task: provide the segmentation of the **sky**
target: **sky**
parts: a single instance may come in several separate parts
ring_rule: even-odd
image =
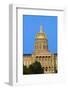
[[[48,50],[52,53],[57,53],[57,16],[41,16],[29,15],[25,15],[21,18],[23,18],[22,23],[23,21],[23,29],[22,27],[23,31],[23,34],[24,32],[23,37],[23,50],[24,54],[32,54],[34,50],[35,37],[38,32],[40,32],[40,25],[42,25],[44,30],[42,30],[46,33],[48,40]]]

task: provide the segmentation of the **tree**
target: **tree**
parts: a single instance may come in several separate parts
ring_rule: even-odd
[[[36,61],[32,64],[28,66],[30,67],[27,68],[27,67],[23,65],[23,74],[40,74],[44,73],[44,70],[41,65],[40,62]]]
[[[44,73],[44,71],[40,63],[41,62],[35,61],[36,62],[32,64],[32,73],[35,74],[39,74]]]
[[[58,72],[56,67],[54,67],[55,73],[57,73]]]
[[[28,74],[28,70],[27,66],[23,65],[23,74]]]

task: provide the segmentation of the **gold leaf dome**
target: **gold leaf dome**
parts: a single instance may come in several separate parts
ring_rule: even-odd
[[[47,39],[47,37],[45,33],[43,32],[43,28],[44,27],[40,26],[40,32],[36,34],[36,39]]]

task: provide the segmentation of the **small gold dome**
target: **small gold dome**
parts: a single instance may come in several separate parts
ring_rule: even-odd
[[[40,32],[36,34],[36,39],[47,39],[47,37],[45,33],[43,32],[43,28],[44,27],[40,26]]]
[[[36,38],[37,39],[47,39],[46,35],[44,34],[46,33],[37,33]]]

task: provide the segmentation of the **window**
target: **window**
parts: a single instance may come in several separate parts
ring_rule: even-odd
[[[49,65],[49,71],[51,71],[51,67]]]
[[[46,66],[45,70],[46,72],[48,68]]]

